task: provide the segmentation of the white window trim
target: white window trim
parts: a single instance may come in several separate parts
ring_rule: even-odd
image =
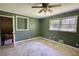
[[[75,15],[75,16],[63,17],[63,18],[56,18],[56,21],[58,19],[60,20],[59,29],[58,30],[55,30],[55,29],[50,29],[50,25],[52,24],[50,22],[51,22],[51,20],[53,20],[53,19],[51,19],[49,20],[49,30],[52,30],[52,31],[63,31],[63,32],[77,32],[77,18],[78,18],[78,15]],[[61,25],[62,25],[61,22],[63,18],[71,18],[71,17],[75,17],[75,23],[76,23],[75,25],[75,28],[74,28],[75,30],[74,31],[69,31],[67,28],[66,30],[61,30]],[[55,19],[54,20],[55,20]]]
[[[20,16],[16,16],[16,31],[25,31],[29,30],[29,18],[27,17]],[[17,19],[18,21],[17,17],[26,18],[27,20],[27,29],[18,29]]]

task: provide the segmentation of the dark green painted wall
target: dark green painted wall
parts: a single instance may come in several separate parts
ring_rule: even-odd
[[[16,41],[23,40],[23,39],[27,39],[35,37],[38,37],[39,36],[39,32],[38,27],[39,29],[39,23],[37,19],[30,18],[29,22],[30,20],[29,25],[30,23],[29,28],[29,30],[25,31],[16,31]]]
[[[68,45],[70,45],[76,47],[75,44],[78,43],[79,45],[79,16],[78,19],[77,32],[75,33],[70,32],[58,31],[49,31],[49,21],[50,19],[59,18],[70,16],[75,15],[79,15],[79,10],[74,10],[76,11],[72,11],[64,13],[57,15],[56,15],[43,19],[40,20],[40,29],[41,27],[40,35],[44,37],[48,38],[52,40],[58,41],[59,40],[64,40],[64,43]],[[78,45],[78,47],[79,47],[79,46]]]
[[[34,18],[29,17],[29,30],[27,31],[15,31],[16,35],[15,33],[15,41],[18,41],[31,38],[36,37],[40,36],[39,35],[39,20],[38,20]],[[10,12],[8,12],[0,11],[0,15],[1,15],[14,16],[14,17],[19,14],[8,13]],[[24,15],[19,15],[22,16]],[[26,15],[26,17],[27,17],[27,16]],[[16,18],[15,17],[15,19],[16,19]],[[15,22],[15,24],[16,24],[16,23]],[[16,30],[16,29],[15,28],[15,30]]]
[[[49,39],[57,41],[61,39],[62,40],[64,40],[64,43],[72,46],[76,47],[75,44],[78,43],[79,45],[79,16],[78,18],[77,31],[76,33],[67,32],[61,31],[49,31],[49,19],[58,18],[70,16],[77,15],[79,15],[79,10],[74,10],[76,11],[72,11],[64,13],[57,15],[56,15],[42,19],[38,19],[40,20],[33,18],[29,17],[30,21],[30,27],[29,31],[16,31],[16,36],[15,34],[16,38],[16,41],[19,41],[24,39],[28,39],[34,37],[42,36],[43,37],[49,38]],[[2,15],[15,16],[19,14],[7,13],[9,12],[0,11],[0,15]],[[22,14],[21,16],[23,16]]]

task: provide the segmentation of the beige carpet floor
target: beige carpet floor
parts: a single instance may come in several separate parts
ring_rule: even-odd
[[[59,56],[72,55],[79,55],[79,50],[74,50],[74,48],[72,52],[71,50],[68,50],[71,48],[67,47],[63,47],[63,46],[58,44],[54,42],[49,41],[42,38],[36,38],[38,39],[28,40],[27,40],[23,42],[18,43],[14,46],[4,46],[0,48],[0,56]],[[70,53],[68,52],[70,51]]]

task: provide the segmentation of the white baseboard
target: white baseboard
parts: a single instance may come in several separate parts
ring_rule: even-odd
[[[27,39],[15,42],[15,44],[17,44],[25,41],[37,39],[42,37],[35,37],[33,38]]]
[[[69,47],[73,49],[79,50],[78,48],[68,45],[55,41],[44,37],[40,37],[46,40],[50,40],[48,41],[54,42],[58,44],[63,45]]]
[[[56,41],[43,37],[34,37],[36,38],[32,38],[28,39],[15,42],[15,45],[22,42],[31,40],[40,39],[38,38],[42,39],[41,38],[49,41],[54,42],[58,44],[63,45],[69,47],[73,49],[79,50],[78,48],[70,46],[71,45],[67,45]]]

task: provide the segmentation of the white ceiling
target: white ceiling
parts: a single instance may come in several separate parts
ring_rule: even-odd
[[[50,16],[55,15],[60,13],[74,10],[79,9],[79,4],[77,3],[63,3],[62,6],[53,8],[51,8],[52,12],[51,13],[49,12],[46,13],[46,15],[43,13],[38,13],[39,10],[41,10],[41,8],[30,8],[33,6],[38,5],[42,5],[39,3],[0,3],[0,10],[9,12],[22,15],[28,16],[36,18],[41,18]],[[53,4],[53,3],[52,2],[52,4]]]

